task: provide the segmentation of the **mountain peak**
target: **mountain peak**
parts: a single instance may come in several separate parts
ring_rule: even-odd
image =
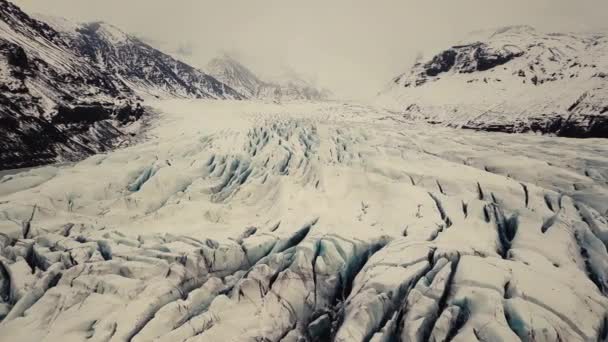
[[[528,35],[528,36],[533,35],[539,33],[535,28],[529,25],[512,25],[510,26],[494,27],[472,31],[466,34],[456,45],[465,45],[478,42],[484,42],[493,39],[498,39],[501,37]]]
[[[223,54],[211,60],[207,65],[206,70],[214,77],[220,81],[230,86],[242,94],[248,97],[255,97],[259,88],[265,84],[251,71],[229,54],[223,52]]]

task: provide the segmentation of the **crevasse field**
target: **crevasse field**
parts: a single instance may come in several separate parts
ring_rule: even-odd
[[[157,113],[141,143],[68,165],[40,167],[0,178],[0,312],[7,316],[0,324],[1,341],[258,341],[393,341],[397,335],[401,341],[600,341],[608,336],[608,145],[598,139],[578,139],[465,131],[404,121],[400,115],[366,106],[338,102],[271,104],[243,101],[164,100],[150,103]]]

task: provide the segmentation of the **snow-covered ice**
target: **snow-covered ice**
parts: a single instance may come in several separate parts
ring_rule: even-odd
[[[362,105],[336,102],[275,104],[243,101],[164,100],[148,103],[159,113],[142,143],[68,165],[46,166],[0,178],[0,341],[307,341],[519,341],[605,341],[608,334],[608,145],[601,140],[475,132],[409,122],[390,112]]]

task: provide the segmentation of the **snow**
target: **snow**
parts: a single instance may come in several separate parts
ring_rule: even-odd
[[[107,41],[114,45],[118,45],[119,44],[124,43],[129,40],[129,36],[116,27],[112,25],[105,23],[100,23],[97,31],[100,36]]]
[[[37,168],[0,177],[0,315],[0,336],[11,340],[214,341],[328,339],[339,341],[442,340],[447,336],[457,341],[486,340],[516,341],[522,339],[584,341],[601,339],[608,315],[608,219],[608,147],[600,140],[465,131],[406,121],[399,115],[369,106],[341,102],[272,104],[252,101],[147,100],[159,115],[150,123],[144,142],[70,164]]]
[[[471,34],[467,39],[426,61],[417,63],[408,71],[393,80],[380,94],[376,101],[378,105],[403,113],[407,117],[451,126],[521,132],[530,130],[551,133],[559,132],[560,124],[567,122],[584,131],[600,130],[606,118],[606,79],[601,71],[607,69],[608,36],[606,32],[583,34],[568,34],[544,33],[527,26],[514,26],[491,31],[482,31]],[[487,59],[483,62],[493,65],[479,67],[484,55]],[[590,134],[595,137],[604,136],[606,132]],[[497,60],[502,56],[511,56],[503,62]]]

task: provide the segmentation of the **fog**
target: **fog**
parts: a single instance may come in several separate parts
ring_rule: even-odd
[[[544,31],[590,31],[605,30],[607,26],[608,0],[527,0],[503,1],[475,0],[445,1],[381,0],[375,1],[353,0],[317,0],[299,1],[273,0],[223,1],[189,0],[160,1],[154,0],[15,0],[14,2],[28,12],[63,17],[78,21],[91,21],[102,20],[113,24],[203,69],[209,59],[223,52],[234,54],[254,70],[263,75],[275,73],[286,67],[296,70],[343,97],[359,99],[367,99],[373,96],[394,76],[406,70],[418,55],[427,56],[462,39],[471,31],[511,25],[528,24]]]

